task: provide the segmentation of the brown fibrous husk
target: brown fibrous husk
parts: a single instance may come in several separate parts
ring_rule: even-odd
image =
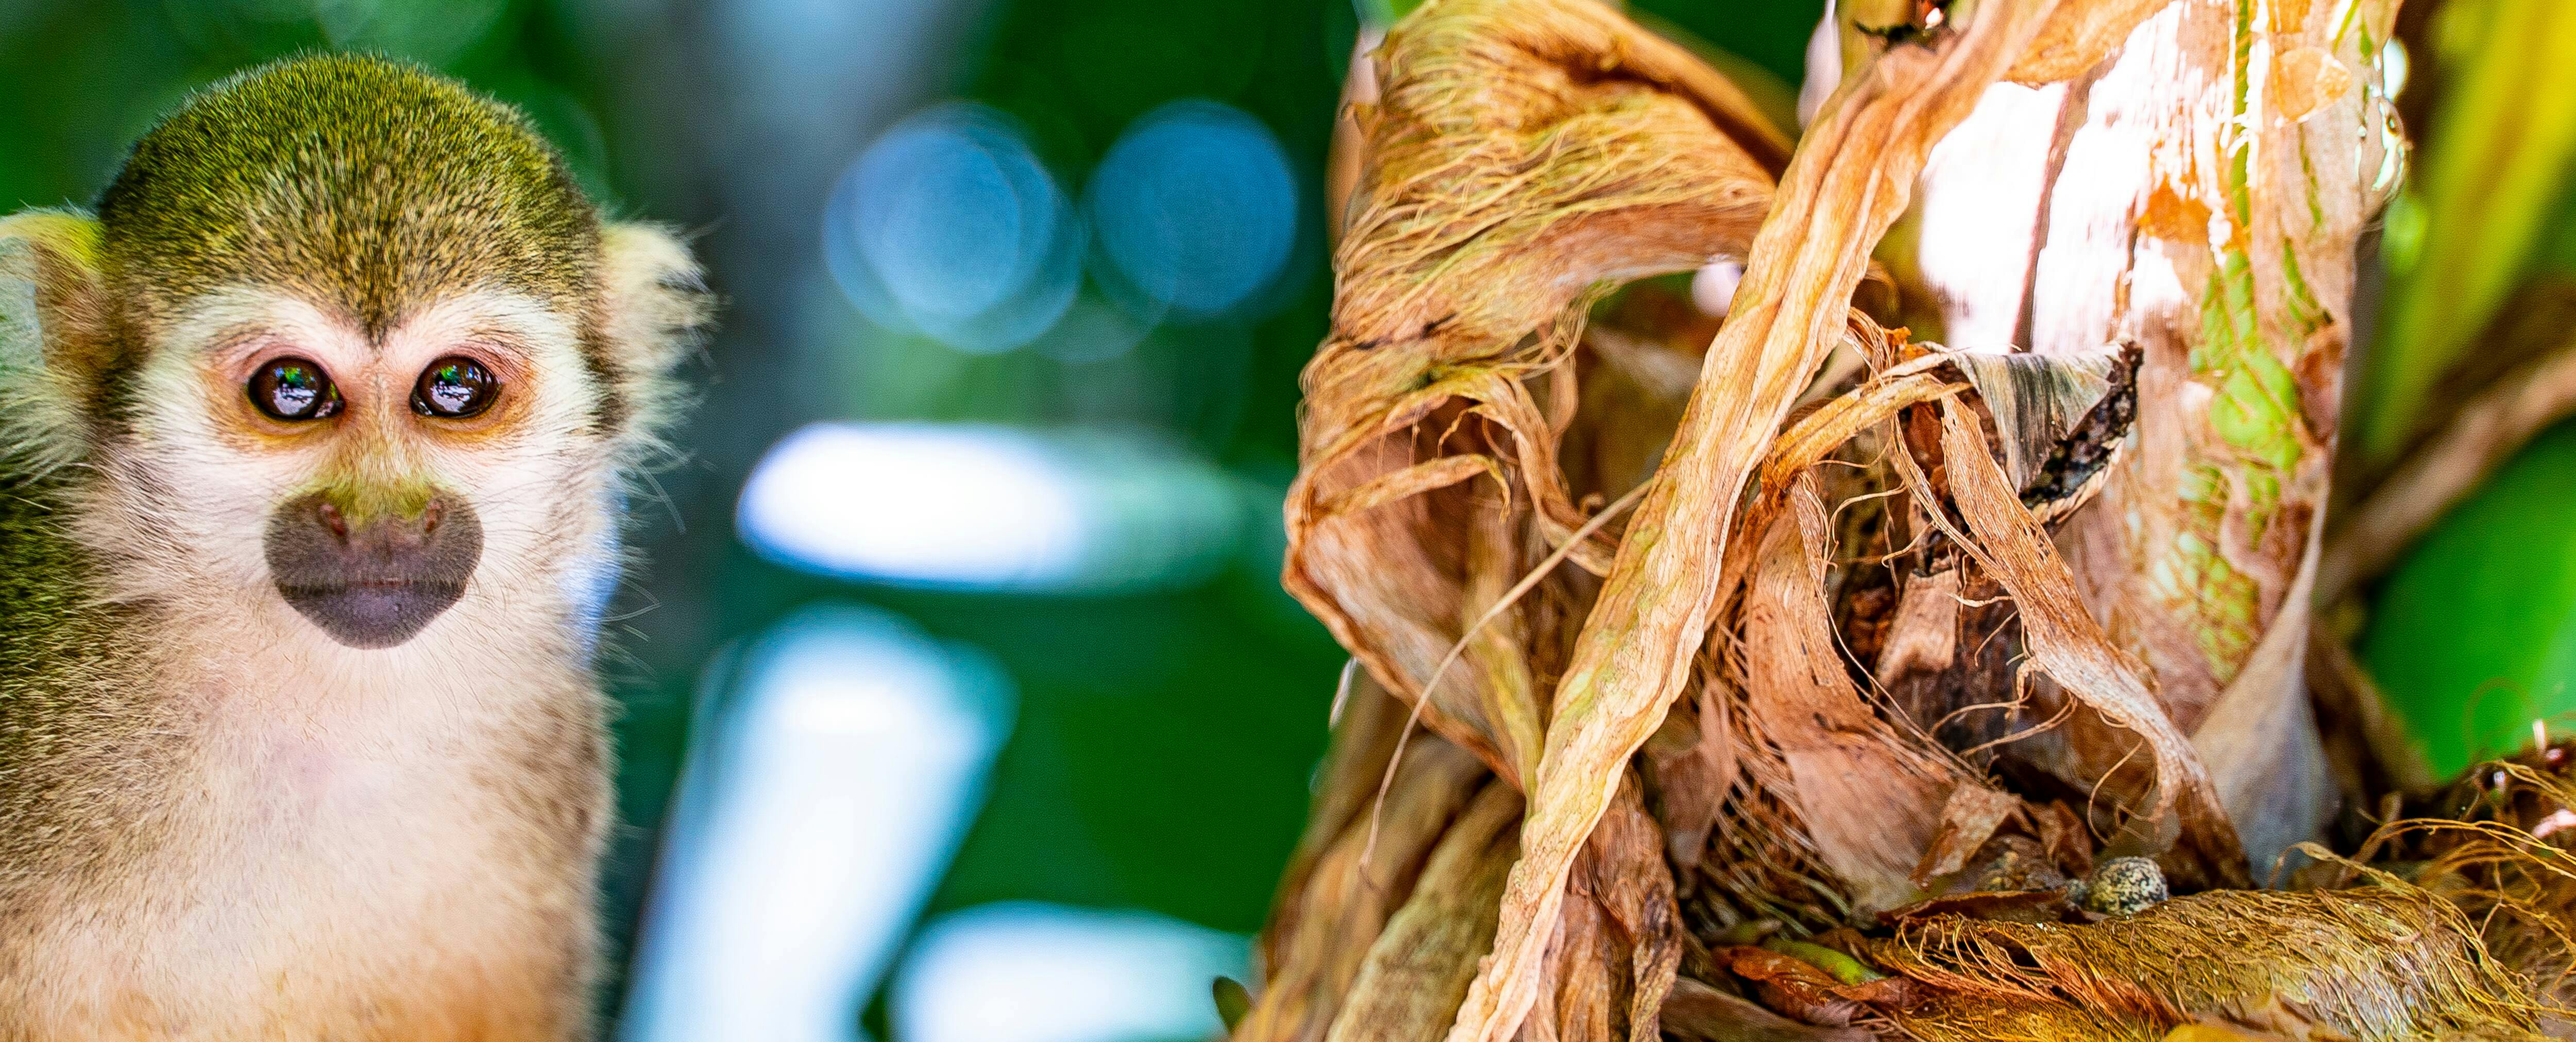
[[[1944,917],[1905,923],[1891,939],[1870,944],[1869,955],[1888,969],[1939,989],[1935,1002],[1896,1015],[1906,1029],[1927,1040],[2155,1037],[2206,1017],[2273,1031],[2322,1028],[2360,1040],[2529,1035],[2536,1026],[2526,985],[2486,951],[2462,910],[2432,894],[2391,879],[2388,885],[2305,893],[2222,890],[2176,898],[2132,917],[2078,925],[2003,922]]]

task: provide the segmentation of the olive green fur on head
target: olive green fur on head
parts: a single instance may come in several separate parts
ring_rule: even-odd
[[[479,293],[524,298],[567,321],[598,396],[586,418],[593,432],[615,438],[629,464],[655,455],[657,432],[683,398],[669,371],[711,317],[713,302],[684,243],[658,226],[604,221],[547,140],[517,110],[420,67],[373,56],[324,54],[287,59],[234,75],[190,97],[140,139],[91,212],[46,209],[0,219],[0,443],[0,464],[19,469],[52,470],[114,440],[131,419],[132,376],[146,365],[160,333],[216,295],[243,287],[296,297],[377,337],[441,300]]]
[[[411,65],[371,56],[317,55],[289,59],[237,74],[193,96],[142,138],[98,203],[105,266],[119,289],[151,319],[195,295],[232,284],[279,285],[340,308],[375,334],[430,298],[494,282],[570,311],[594,289],[600,218],[553,149],[521,114],[456,82]]]
[[[345,480],[331,483],[315,489],[323,502],[331,506],[351,527],[362,527],[379,520],[416,520],[424,514],[439,489],[424,481],[414,480],[391,483],[366,480]]]

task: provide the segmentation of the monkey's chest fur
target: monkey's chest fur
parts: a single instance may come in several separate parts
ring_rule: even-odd
[[[109,647],[91,667],[0,677],[0,860],[0,1042],[41,1039],[564,1040],[585,1030],[596,847],[607,803],[599,699],[588,677],[559,665],[562,657],[465,646],[436,630],[397,654],[369,659],[293,638],[293,621],[282,612],[148,629],[194,633],[181,647]]]

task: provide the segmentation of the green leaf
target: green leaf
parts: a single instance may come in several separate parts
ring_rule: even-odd
[[[2455,773],[2486,755],[2514,751],[2530,741],[2531,721],[2576,710],[2576,524],[2576,424],[2563,424],[2544,434],[2507,463],[2482,489],[2443,519],[2390,578],[2359,651],[2440,777]]]

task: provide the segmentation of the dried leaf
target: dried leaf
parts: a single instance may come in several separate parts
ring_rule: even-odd
[[[1801,144],[1753,248],[1748,270],[1662,469],[1623,539],[1616,562],[1559,685],[1523,840],[1524,854],[1507,891],[1494,956],[1464,1002],[1450,1042],[1499,1042],[1512,1036],[1540,989],[1547,926],[1557,919],[1574,853],[1607,807],[1628,759],[1653,729],[1684,682],[1715,605],[1719,568],[1737,497],[1795,398],[1832,344],[1873,245],[1904,208],[1906,188],[1933,143],[1969,111],[2056,5],[2050,0],[1990,0],[1927,46],[1895,45],[1852,76]]]
[[[1728,735],[1738,768],[1736,785],[1724,795],[1719,823],[1712,835],[1711,848],[1700,864],[1702,881],[1754,917],[1766,917],[1822,929],[1850,919],[1852,899],[1826,866],[1796,804],[1788,796],[1795,788],[1781,750],[1769,739],[1765,722],[1750,709],[1749,697],[1735,679],[1704,670],[1700,682],[1713,693],[1713,703],[1727,707]]]
[[[2026,923],[2043,923],[2080,921],[2080,914],[2063,890],[2017,890],[2013,891],[1980,891],[1929,898],[1908,906],[1882,913],[1880,921],[1892,925],[1910,920],[1947,917]]]
[[[2116,344],[2083,353],[2045,355],[1975,351],[1956,352],[1946,355],[1976,387],[1994,421],[1996,437],[2004,452],[2006,473],[2016,491],[2026,491],[2038,483],[2043,467],[2057,447],[2112,389],[2112,375],[2125,351]]]
[[[1792,496],[1790,514],[1775,525],[1761,552],[1762,564],[1740,616],[1746,650],[1748,704],[1788,764],[1790,787],[1778,797],[1797,807],[1820,856],[1864,913],[1896,907],[1917,897],[1908,875],[1924,859],[1945,800],[1976,783],[1962,767],[1881,719],[1853,686],[1839,652],[1824,598],[1823,508],[1809,493]]]
[[[1356,814],[1318,859],[1299,893],[1281,896],[1283,906],[1293,902],[1296,911],[1277,913],[1268,976],[1252,1010],[1232,1034],[1233,1042],[1321,1042],[1370,947],[1354,939],[1375,937],[1408,896],[1427,855],[1488,777],[1474,756],[1437,738],[1420,738],[1409,744],[1379,814]]]
[[[2081,877],[2090,873],[2094,867],[2092,838],[2082,817],[2062,801],[2054,801],[2033,810],[2043,852],[2053,864],[2070,877]]]
[[[1675,867],[1686,872],[1696,867],[1707,847],[1709,833],[1721,815],[1723,797],[1735,782],[1736,766],[1732,737],[1727,733],[1724,710],[1704,685],[1691,702],[1675,707],[1644,751],[1644,763],[1658,795],[1655,816],[1668,836],[1666,853]]]
[[[1861,983],[1848,984],[1832,989],[1835,995],[1885,1010],[1911,1010],[1928,1003],[1934,996],[1932,990],[1909,978],[1884,976]]]
[[[1890,687],[1909,672],[1938,672],[1949,669],[1955,660],[1960,607],[1958,574],[1955,569],[1944,569],[1931,575],[1910,577],[1904,587],[1883,648],[1872,671],[1881,684]]]
[[[1685,1042],[1869,1042],[1875,1037],[1863,1029],[1818,1027],[1790,1020],[1747,1000],[1720,991],[1698,980],[1679,979],[1663,1007],[1661,1020],[1668,1034]]]
[[[2021,809],[2020,798],[1977,785],[1963,785],[1952,790],[1940,813],[1940,822],[1911,877],[1917,887],[1926,887],[1938,878],[1959,872],[2005,821]]]
[[[1327,1037],[1327,1042],[1426,1042],[1443,1036],[1483,954],[1489,950],[1503,878],[1516,854],[1521,801],[1518,791],[1498,780],[1489,783],[1433,849],[1411,896],[1389,921],[1368,952]]]
[[[1862,1003],[1835,993],[1841,982],[1818,966],[1791,955],[1755,947],[1735,947],[1717,953],[1734,974],[1754,983],[1764,1003],[1810,1025],[1837,1027],[1847,1026],[1865,1011]]]
[[[1664,863],[1663,831],[1644,808],[1636,780],[1631,776],[1594,832],[1578,864],[1579,874],[1588,876],[1587,891],[1624,938],[1629,968],[1626,1011],[1630,1042],[1658,1042],[1658,1016],[1665,997],[1673,983],[1682,952],[1682,934],[1671,876]]]
[[[1694,269],[1716,255],[1741,252],[1770,202],[1770,177],[1692,96],[1674,93],[1652,73],[1636,73],[1623,58],[1666,54],[1715,83],[1715,73],[1591,0],[1445,0],[1425,6],[1394,27],[1380,53],[1382,96],[1363,206],[1337,256],[1334,336],[1374,349],[1437,339],[1454,355],[1503,353],[1519,338],[1552,321],[1596,282]]]
[[[1741,543],[1765,530],[1784,505],[1801,475],[1865,430],[1876,427],[1908,406],[1931,401],[1968,389],[1966,384],[1946,382],[1926,371],[1940,366],[1942,359],[1927,357],[1881,374],[1851,392],[1829,400],[1794,423],[1774,441],[1754,480],[1762,496],[1738,517],[1733,543]],[[1721,563],[1717,602],[1721,609],[1730,604],[1757,556],[1739,551],[1725,555]],[[1855,316],[1853,323],[1866,323],[1867,319]]]
[[[1618,968],[1623,954],[1606,922],[1607,914],[1587,891],[1574,894],[1563,905],[1554,948],[1550,996],[1523,1026],[1522,1039],[1552,1042],[1621,1042],[1614,1020],[1621,1008],[1615,993],[1623,975]]]
[[[2175,822],[2212,879],[2239,886],[2251,884],[2247,863],[2234,828],[2195,749],[2170,720],[2147,682],[2143,665],[2111,643],[2077,595],[2074,579],[2039,523],[2021,503],[1990,455],[1976,419],[1954,400],[1943,402],[1943,451],[1953,493],[1976,542],[1951,531],[2014,596],[2033,663],[2106,719],[2139,734],[2154,751],[2157,782],[2151,819]],[[1950,527],[1937,502],[1925,505],[1941,527]]]
[[[1462,455],[1444,457],[1388,473],[1335,495],[1323,504],[1327,514],[1346,514],[1364,511],[1483,475],[1493,476],[1499,484],[1506,481],[1497,462],[1484,456]]]
[[[1376,98],[1352,124],[1365,137],[1338,250],[1333,332],[1306,371],[1302,469],[1286,501],[1288,548],[1284,582],[1383,683],[1409,702],[1427,698],[1422,721],[1522,786],[1533,768],[1544,704],[1507,666],[1530,659],[1517,606],[1468,649],[1467,668],[1430,680],[1461,636],[1533,562],[1522,532],[1561,547],[1589,520],[1566,488],[1556,454],[1574,392],[1563,367],[1590,302],[1618,283],[1743,254],[1771,199],[1771,175],[1759,157],[1777,138],[1724,79],[1594,0],[1441,0],[1417,11],[1391,30],[1371,69]],[[1470,476],[1466,456],[1487,459],[1505,494],[1485,501],[1453,487]],[[1579,567],[1607,571],[1614,532],[1574,542],[1568,554]],[[1472,568],[1456,559],[1457,531],[1482,531]],[[1553,416],[1524,382],[1545,374]]]

